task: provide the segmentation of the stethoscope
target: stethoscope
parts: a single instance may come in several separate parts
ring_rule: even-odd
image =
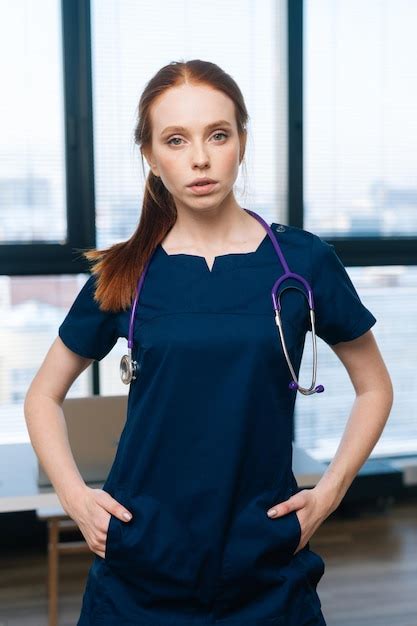
[[[296,390],[305,395],[310,395],[314,393],[320,393],[324,391],[323,385],[316,385],[317,359],[317,348],[315,328],[315,314],[313,294],[311,287],[303,277],[290,271],[279,245],[270,227],[262,217],[249,209],[244,209],[263,225],[271,240],[277,254],[284,269],[284,273],[274,284],[271,291],[273,307],[275,314],[275,322],[278,328],[281,342],[286,360],[293,379],[289,384],[290,390]],[[307,299],[309,305],[313,348],[313,365],[312,382],[309,388],[305,388],[300,385],[289,357],[284,335],[281,318],[281,293],[276,297],[276,292],[283,281],[291,278],[302,283],[304,290],[294,286],[286,287],[300,290]],[[152,256],[146,263],[138,283],[135,298],[132,307],[130,318],[128,338],[128,354],[121,357],[120,372],[122,383],[129,384],[138,377],[138,363],[132,359],[133,337],[133,329],[137,305],[140,293]]]

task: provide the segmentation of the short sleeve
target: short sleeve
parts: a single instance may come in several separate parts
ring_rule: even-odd
[[[117,314],[113,312],[102,311],[94,298],[96,276],[92,274],[79,292],[58,330],[59,337],[69,349],[83,357],[100,360],[106,356],[114,346],[118,338],[116,319]]]
[[[315,324],[316,334],[330,345],[343,341],[350,341],[362,335],[374,325],[377,320],[371,312],[362,302],[341,260],[337,254],[333,245],[326,242],[317,235],[313,234],[311,266],[312,270],[311,284],[315,307]]]

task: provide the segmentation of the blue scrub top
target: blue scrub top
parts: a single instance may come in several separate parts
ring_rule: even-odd
[[[103,488],[133,513],[133,519],[126,523],[111,515],[104,559],[96,555],[88,574],[78,626],[97,624],[135,626],[200,626],[216,623],[226,626],[312,626],[325,624],[316,587],[324,572],[324,560],[307,545],[295,555],[302,532],[296,511],[272,520],[265,513],[272,505],[287,499],[299,489],[292,470],[292,425],[296,392],[288,387],[291,377],[282,349],[272,307],[271,288],[283,270],[267,232],[256,252],[217,255],[211,272],[203,256],[184,254],[168,255],[159,244],[151,260],[138,303],[134,334],[133,358],[139,362],[139,377],[130,384],[126,421],[111,469]],[[316,312],[316,334],[330,345],[353,339],[367,331],[377,320],[360,299],[334,247],[307,230],[273,223],[271,227],[291,270],[307,278],[313,290]],[[119,337],[128,337],[130,310],[118,313],[101,312],[94,298],[94,274],[82,288],[59,329],[59,336],[74,353],[100,361],[113,347]],[[297,377],[310,321],[306,297],[294,288],[282,291],[282,319],[288,349]],[[312,396],[309,402],[325,402],[325,396]],[[301,285],[290,280],[282,284],[282,288]]]

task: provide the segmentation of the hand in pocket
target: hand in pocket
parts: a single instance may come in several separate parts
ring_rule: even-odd
[[[297,517],[301,530],[301,536],[299,544],[294,554],[301,550],[307,543],[311,537],[324,520],[331,512],[330,508],[323,502],[315,488],[298,491],[286,500],[272,506],[267,512],[269,517],[274,518],[281,517],[293,511]]]
[[[76,522],[90,549],[101,558],[105,558],[107,534],[112,515],[125,522],[130,521],[132,515],[127,509],[107,492],[101,489],[86,487],[84,495],[72,508],[70,516]]]

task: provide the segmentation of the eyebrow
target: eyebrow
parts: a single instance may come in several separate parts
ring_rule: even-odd
[[[170,127],[166,127],[161,133],[161,136],[169,132],[179,132],[188,130],[184,127],[182,126],[168,126]],[[227,126],[231,127],[232,126],[228,121],[224,120],[219,120],[210,124],[209,124],[204,128],[209,129],[210,129],[221,126]]]

